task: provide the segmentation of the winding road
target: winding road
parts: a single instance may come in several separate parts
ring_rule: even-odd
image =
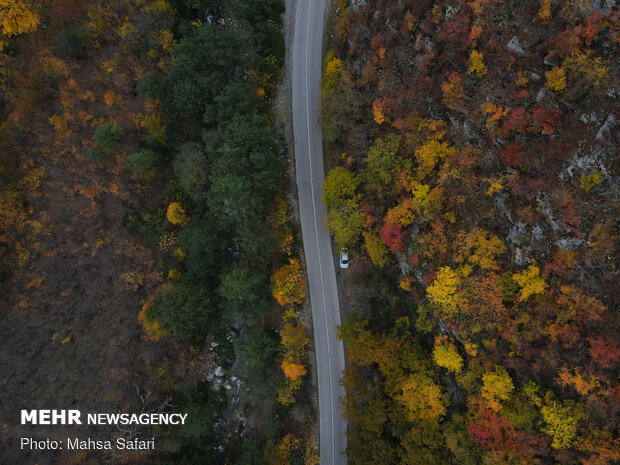
[[[292,54],[292,114],[299,206],[312,312],[317,372],[320,425],[320,460],[322,465],[343,465],[347,462],[344,454],[346,442],[346,425],[339,408],[339,400],[345,393],[340,381],[345,365],[343,343],[337,337],[337,329],[341,321],[334,258],[329,234],[325,227],[326,210],[322,202],[324,175],[321,128],[319,123],[320,101],[319,97],[321,73],[323,33],[328,0],[297,0],[296,7]]]

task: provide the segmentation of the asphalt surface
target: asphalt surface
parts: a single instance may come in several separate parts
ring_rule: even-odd
[[[329,234],[325,226],[326,210],[322,202],[324,175],[321,128],[319,122],[320,100],[319,94],[321,77],[322,47],[325,16],[328,4],[328,0],[297,0],[292,55],[292,110],[297,182],[301,224],[307,269],[310,301],[312,310],[318,386],[320,425],[320,459],[322,465],[345,465],[346,425],[339,408],[339,399],[345,395],[340,381],[345,364],[343,343],[337,337],[337,328],[341,322],[334,258]]]

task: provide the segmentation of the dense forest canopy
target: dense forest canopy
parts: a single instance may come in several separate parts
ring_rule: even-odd
[[[349,464],[610,464],[620,461],[618,364],[620,360],[617,271],[618,129],[620,18],[615,2],[598,1],[502,0],[413,1],[335,1],[322,81],[322,120],[330,167],[324,187],[329,226],[338,244],[353,248],[348,290],[352,313],[340,331],[347,348],[345,415],[349,422],[347,454]]]

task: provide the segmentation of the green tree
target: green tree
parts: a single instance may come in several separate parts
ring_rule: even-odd
[[[279,338],[275,331],[268,329],[257,329],[249,332],[242,337],[239,343],[239,353],[241,361],[241,375],[245,381],[252,385],[252,392],[249,393],[251,400],[257,400],[261,397],[273,397],[274,386],[278,379],[277,359],[280,349],[279,342]]]
[[[204,285],[208,287],[209,282],[213,282],[217,278],[219,273],[223,250],[225,243],[221,233],[214,221],[207,217],[202,217],[197,220],[193,219],[191,223],[182,230],[179,237],[182,248],[186,255],[185,262],[189,275],[196,280],[207,281]]]
[[[260,272],[256,272],[245,266],[236,263],[223,273],[221,277],[221,281],[218,289],[218,293],[224,300],[224,304],[227,310],[241,316],[241,318],[247,322],[256,322],[269,308],[269,284],[264,274]]]
[[[406,168],[406,162],[402,157],[398,155],[399,141],[395,134],[389,134],[384,138],[377,139],[373,145],[369,150],[366,160],[365,176],[367,181],[372,187],[381,191],[392,189],[394,185],[395,175]]]
[[[151,99],[152,98],[161,100],[166,94],[166,85],[162,78],[152,73],[147,73],[138,80],[136,87],[136,91],[143,100]]]
[[[251,116],[257,114],[258,110],[263,109],[263,104],[260,98],[256,95],[256,91],[246,82],[242,81],[233,81],[224,87],[221,92],[214,97],[213,118],[220,124],[227,123],[239,115]]]
[[[86,50],[90,45],[90,39],[87,34],[81,31],[77,31],[71,28],[66,28],[61,31],[60,36],[57,40],[55,46],[56,53],[63,56],[80,59],[86,57]]]
[[[322,105],[321,112],[321,116],[323,135],[325,141],[330,144],[339,141],[350,144],[354,140],[349,140],[356,127],[361,124],[364,114],[364,99],[354,83],[353,79],[347,69],[345,68],[332,77],[332,79],[324,80],[322,84],[321,97]]]
[[[215,305],[204,286],[195,284],[183,277],[171,285],[166,286],[159,291],[153,303],[146,311],[147,320],[159,322],[163,328],[175,338],[194,343],[198,343],[208,330],[210,322],[215,310]]]
[[[251,44],[247,30],[242,27],[234,28],[216,24],[206,24],[192,30],[182,38],[172,52],[170,64],[167,71],[171,88],[170,117],[184,122],[183,126],[176,124],[182,133],[192,134],[199,131],[202,118],[205,112],[213,114],[210,108],[213,104],[214,98],[227,84],[240,78],[241,67],[236,66],[242,61],[246,70],[257,63],[255,53],[243,44]]]
[[[131,172],[133,175],[141,177],[150,177],[156,175],[156,167],[160,160],[159,155],[152,150],[148,149],[144,149],[127,156],[123,165],[123,168]]]
[[[189,142],[180,145],[174,158],[173,163],[174,172],[178,179],[181,186],[185,191],[195,202],[200,203],[204,200],[204,196],[207,189],[208,181],[208,166],[204,150],[201,144],[194,142]]]
[[[125,131],[116,123],[104,123],[97,127],[93,136],[93,141],[94,147],[88,152],[88,156],[92,161],[101,162],[120,147],[121,142],[125,136]]]

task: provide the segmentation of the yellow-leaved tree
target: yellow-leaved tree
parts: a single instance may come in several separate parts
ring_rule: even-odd
[[[306,294],[306,288],[301,269],[300,261],[296,259],[289,259],[289,264],[283,266],[275,272],[271,279],[273,287],[273,295],[280,305],[296,304],[300,304],[304,301]]]
[[[484,62],[484,58],[483,54],[475,50],[472,50],[470,56],[468,64],[470,73],[475,75],[478,77],[483,77],[487,72],[487,68]]]
[[[7,37],[10,37],[21,34],[36,31],[40,19],[38,14],[34,11],[30,2],[21,0],[0,0],[0,26],[2,34]]]
[[[417,373],[408,377],[400,386],[402,393],[395,398],[405,407],[406,417],[412,421],[416,419],[429,420],[437,419],[446,414],[446,407],[441,395],[441,388],[429,378],[421,373]]]
[[[521,288],[521,293],[519,299],[521,301],[527,300],[530,296],[543,293],[547,286],[542,277],[540,277],[540,270],[538,266],[532,265],[527,268],[527,269],[515,274],[513,278],[519,285]]]
[[[468,233],[462,232],[458,235],[457,252],[455,259],[456,263],[467,263],[481,268],[494,270],[499,267],[495,259],[497,255],[500,255],[506,252],[506,247],[500,238],[481,228],[476,227]]]
[[[483,385],[481,389],[481,394],[487,404],[493,411],[497,411],[501,410],[501,402],[509,399],[509,394],[513,391],[514,387],[511,377],[503,367],[497,366],[492,372],[488,372],[482,375]]]
[[[453,155],[456,151],[456,149],[445,142],[441,142],[438,138],[432,138],[424,143],[420,148],[415,151],[415,157],[418,164],[417,171],[418,179],[422,180],[432,172],[436,166],[438,162],[443,160],[447,157]]]
[[[432,303],[437,307],[442,318],[451,317],[458,311],[464,300],[459,288],[461,284],[461,279],[455,270],[449,267],[442,267],[439,271],[433,283],[427,289],[427,294]]]
[[[454,109],[464,103],[464,89],[462,85],[460,76],[457,72],[453,72],[448,76],[448,80],[441,84],[441,88],[443,95],[442,103],[449,109]]]
[[[572,401],[565,401],[561,403],[556,401],[553,401],[542,407],[541,412],[543,416],[545,423],[543,430],[553,438],[551,446],[556,449],[562,449],[570,447],[572,444],[577,432],[578,422],[581,417],[581,414]]]
[[[382,267],[388,264],[391,260],[390,252],[377,234],[373,233],[363,232],[364,244],[370,258],[375,266]]]
[[[434,345],[433,356],[435,363],[439,366],[447,369],[448,371],[456,373],[460,372],[463,366],[463,359],[454,344],[450,342],[443,341],[439,338],[437,338]]]
[[[563,91],[566,87],[566,75],[564,69],[561,67],[556,66],[549,71],[545,73],[546,79],[547,77],[546,87],[557,92]]]
[[[172,202],[168,205],[166,216],[169,222],[173,224],[182,226],[186,224],[190,221],[190,218],[186,215],[185,210],[181,204],[177,202]]]

